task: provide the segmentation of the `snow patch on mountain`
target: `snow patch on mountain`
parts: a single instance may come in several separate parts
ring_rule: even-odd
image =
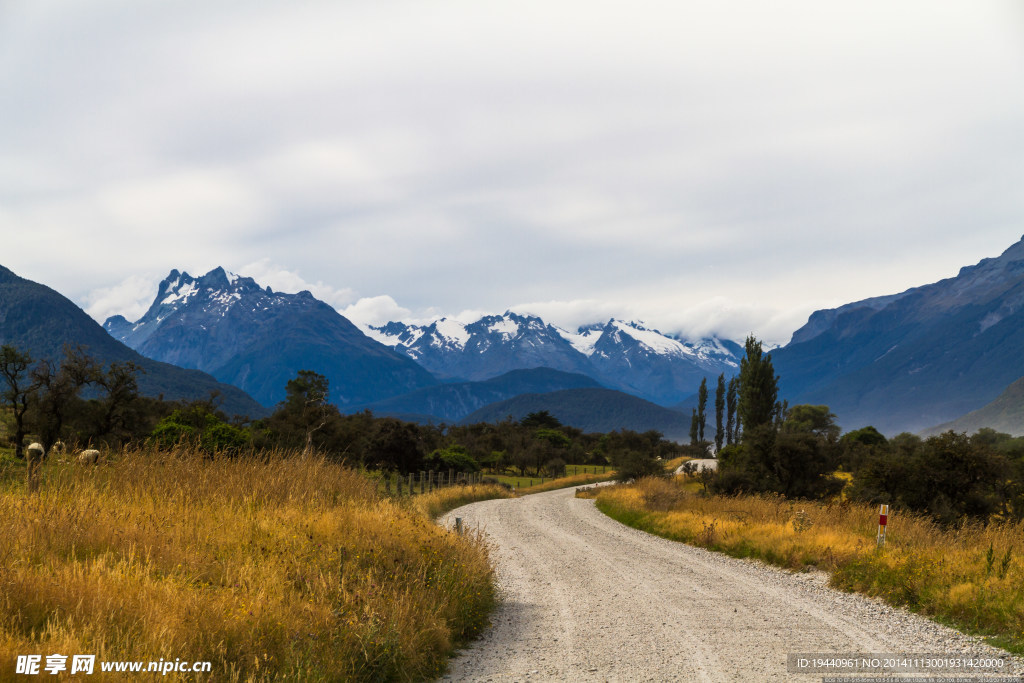
[[[492,323],[487,329],[489,332],[501,334],[506,341],[518,335],[520,331],[519,324],[513,320],[503,317],[499,321]]]
[[[466,344],[470,340],[470,335],[464,324],[456,320],[446,318],[442,318],[433,324],[436,334],[432,343],[436,346],[441,346],[447,344],[459,349],[464,349]]]
[[[556,327],[556,331],[578,351],[588,357],[592,356],[595,350],[595,345],[600,338],[602,333],[601,328],[584,327],[575,333]]]

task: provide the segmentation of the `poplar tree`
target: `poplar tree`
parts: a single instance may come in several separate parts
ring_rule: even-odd
[[[770,355],[763,354],[761,342],[751,335],[746,340],[745,349],[746,355],[741,361],[739,379],[738,420],[746,434],[762,425],[771,424],[775,414],[778,390],[778,378],[775,374]]]
[[[723,432],[723,413],[725,405],[725,395],[726,391],[724,373],[718,377],[715,398],[715,422],[716,426],[715,441],[716,454],[722,449],[724,435]]]
[[[692,412],[690,431],[690,443],[692,446],[696,446],[698,442],[698,421],[697,410],[695,407]]]
[[[738,385],[738,377],[732,377],[728,384],[726,399],[726,445],[730,445],[734,443],[738,443],[738,425],[736,420]]]
[[[699,443],[703,444],[706,424],[706,412],[708,397],[707,380],[703,378],[698,391],[698,406],[697,410],[698,428],[698,439]]]

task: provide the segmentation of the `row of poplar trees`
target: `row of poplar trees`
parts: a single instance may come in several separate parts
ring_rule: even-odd
[[[716,454],[725,446],[739,444],[743,427],[751,428],[780,419],[786,412],[786,403],[777,403],[778,381],[769,355],[764,354],[761,342],[750,334],[745,343],[745,355],[740,364],[740,373],[726,381],[724,373],[719,375],[714,399],[715,419],[714,445]],[[705,440],[709,392],[706,378],[703,378],[698,391],[698,406],[693,409],[690,430],[691,445],[705,447],[711,444]]]

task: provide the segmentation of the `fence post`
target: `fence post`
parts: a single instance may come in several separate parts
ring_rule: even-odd
[[[425,472],[421,471],[420,470],[419,475],[420,492],[421,494],[425,493]]]
[[[453,469],[450,468],[448,471],[448,477],[447,484],[450,488],[453,482],[452,481],[454,473]]]

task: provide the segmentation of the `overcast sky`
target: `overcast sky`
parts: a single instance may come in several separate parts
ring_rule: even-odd
[[[0,264],[66,294],[99,320],[118,312],[134,321],[154,299],[157,284],[173,267],[199,275],[219,265],[285,292],[308,288],[360,324],[518,310],[567,327],[614,317],[640,319],[664,331],[785,342],[811,311],[938,280],[1018,242],[1024,232],[1024,7],[1018,0],[688,1],[515,0],[306,1],[0,0]]]

